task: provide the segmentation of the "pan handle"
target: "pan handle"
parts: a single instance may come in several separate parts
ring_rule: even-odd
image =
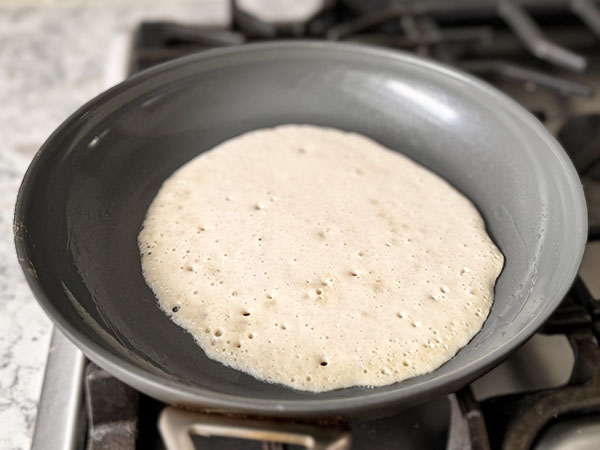
[[[346,450],[350,448],[351,440],[351,435],[348,430],[330,426],[324,427],[290,422],[270,420],[244,419],[213,414],[194,413],[170,406],[166,406],[162,411],[159,417],[158,424],[161,435],[167,450],[195,450],[191,435],[198,435],[207,437],[216,436],[297,445],[313,450]]]

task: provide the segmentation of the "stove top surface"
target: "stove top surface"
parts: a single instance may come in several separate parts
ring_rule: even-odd
[[[500,366],[461,391],[388,417],[358,422],[328,424],[307,424],[317,436],[325,429],[352,434],[352,448],[444,448],[448,449],[553,448],[597,448],[600,444],[599,416],[600,408],[600,302],[600,278],[596,276],[600,261],[600,245],[594,243],[600,236],[600,97],[600,11],[589,1],[530,1],[496,2],[385,1],[366,2],[328,0],[309,2],[311,7],[265,12],[258,0],[232,1],[232,22],[229,28],[209,28],[161,22],[141,23],[133,38],[128,61],[129,74],[174,58],[211,48],[275,39],[323,39],[386,46],[441,60],[488,80],[536,115],[565,147],[582,177],[590,211],[590,241],[580,274],[568,296],[538,334]],[[88,361],[55,330],[32,449],[60,448],[117,449],[165,449],[157,424],[166,405],[136,392]],[[280,444],[225,438],[194,436],[195,448],[283,448]],[[287,424],[259,421],[258,426],[276,430]],[[232,428],[238,418],[219,417],[214,420]]]

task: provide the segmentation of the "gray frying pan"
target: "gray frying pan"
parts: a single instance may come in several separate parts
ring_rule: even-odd
[[[271,43],[212,51],[164,64],[132,78],[97,97],[77,111],[48,139],[30,166],[20,190],[15,215],[15,240],[20,261],[34,295],[59,328],[91,359],[137,389],[168,403],[215,410],[296,417],[385,413],[458,389],[507,357],[543,323],[559,303],[574,278],[582,256],[587,230],[585,204],[578,176],[562,149],[537,120],[514,102],[482,82],[454,70],[407,54],[350,45],[322,43]],[[267,384],[208,359],[188,334],[169,320],[158,307],[142,276],[136,239],[147,208],[164,179],[185,162],[226,139],[254,129],[285,123],[309,123],[359,132],[405,154],[446,178],[475,202],[485,218],[490,233],[506,257],[505,267],[498,281],[493,309],[481,332],[449,362],[430,374],[376,389],[358,387],[317,394],[296,391],[277,385]]]

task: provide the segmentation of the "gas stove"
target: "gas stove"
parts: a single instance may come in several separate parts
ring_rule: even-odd
[[[303,2],[256,0],[236,0],[231,3],[231,24],[211,28],[164,22],[141,23],[132,37],[117,37],[107,84],[159,63],[211,48],[277,39],[316,39],[382,46],[415,53],[459,68],[489,81],[531,111],[561,142],[579,171],[588,199],[590,227],[588,245],[579,276],[559,308],[532,339],[505,362],[464,389],[386,418],[349,422],[304,423],[198,413],[190,423],[188,415],[134,390],[89,361],[57,330],[53,334],[32,449],[132,450],[175,448],[182,449],[205,448],[219,449],[346,448],[351,440],[353,449],[530,449],[597,449],[600,445],[600,276],[600,126],[600,7],[586,0],[455,1],[400,1],[314,0]]]

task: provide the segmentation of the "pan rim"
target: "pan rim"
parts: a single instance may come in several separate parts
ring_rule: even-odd
[[[44,288],[28,270],[28,251],[23,241],[18,239],[15,232],[15,243],[19,260],[29,285],[41,306],[61,331],[81,348],[88,357],[138,389],[158,398],[177,399],[174,403],[249,413],[294,416],[314,416],[340,413],[349,414],[380,408],[393,404],[410,404],[423,397],[423,390],[430,396],[449,392],[470,382],[496,363],[506,358],[532,335],[547,318],[549,314],[539,314],[517,333],[509,338],[497,349],[453,371],[406,388],[397,382],[398,388],[388,391],[373,390],[362,395],[330,399],[317,398],[290,400],[260,399],[221,393],[197,386],[191,386],[172,380],[167,380],[100,346],[67,320],[44,292]],[[36,169],[42,162],[42,156],[65,131],[73,126],[92,109],[143,81],[190,64],[213,58],[253,52],[299,49],[332,50],[385,58],[396,62],[426,69],[460,81],[488,95],[515,115],[520,122],[538,136],[563,172],[569,190],[563,194],[571,200],[574,214],[571,219],[576,233],[573,239],[578,245],[572,255],[577,264],[562,275],[561,288],[549,293],[544,300],[551,304],[550,312],[560,303],[573,281],[582,258],[587,238],[587,222],[586,205],[578,175],[563,149],[537,119],[516,102],[485,82],[440,63],[425,60],[409,53],[352,44],[315,41],[280,41],[267,43],[249,44],[206,51],[162,64],[135,75],[89,101],[63,122],[41,147],[26,172],[18,193],[14,222],[16,231],[23,222],[27,208],[23,200],[33,186]]]

